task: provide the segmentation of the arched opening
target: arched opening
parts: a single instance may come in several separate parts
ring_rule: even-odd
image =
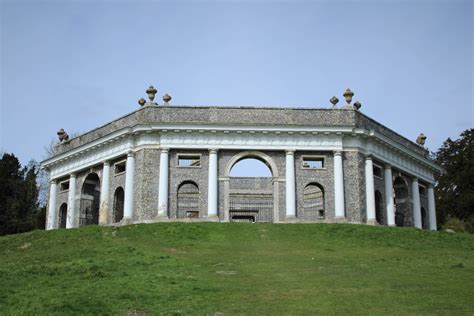
[[[100,191],[100,179],[96,173],[90,173],[86,178],[83,185],[81,194],[80,221],[81,226],[85,225],[89,225],[98,224],[99,220]]]
[[[303,195],[303,205],[304,217],[307,219],[312,220],[325,219],[325,212],[324,189],[320,184],[316,183],[310,183],[304,188]]]
[[[115,223],[119,222],[123,219],[124,205],[124,191],[122,187],[118,187],[115,191],[114,195],[113,210],[114,221]]]
[[[191,181],[187,181],[180,184],[177,191],[177,218],[199,218],[199,188],[197,184]]]
[[[381,225],[385,225],[386,224],[383,209],[383,205],[382,194],[379,192],[381,191],[376,190],[375,193],[375,203],[376,219],[377,223]]]
[[[60,206],[59,213],[59,228],[66,228],[67,216],[67,205],[68,204],[64,203]]]
[[[426,211],[425,208],[421,207],[421,215],[422,227],[423,229],[427,229],[428,228],[427,225]]]
[[[395,193],[395,225],[401,227],[408,226],[409,216],[409,206],[408,191],[408,187],[402,177],[398,176],[395,179],[393,186]]]
[[[234,156],[229,165],[226,172],[229,176],[229,188],[227,192],[229,199],[228,210],[228,216],[230,221],[239,222],[272,222],[275,216],[276,211],[275,202],[275,186],[273,178],[277,176],[276,166],[268,155],[258,152],[245,152]]]

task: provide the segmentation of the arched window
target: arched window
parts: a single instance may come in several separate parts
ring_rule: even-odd
[[[421,207],[421,214],[422,228],[427,228],[427,223],[426,212],[425,208]]]
[[[196,183],[189,181],[183,183],[178,187],[177,202],[177,218],[199,218],[199,189]]]
[[[113,211],[114,217],[114,222],[116,223],[121,221],[123,217],[124,207],[124,191],[122,187],[119,187],[115,190],[114,197]]]
[[[81,226],[85,225],[98,224],[99,220],[100,191],[100,179],[96,173],[90,173],[86,178],[83,185],[82,190],[81,196],[80,219],[80,224]]]
[[[324,189],[320,184],[316,183],[310,183],[304,188],[303,195],[303,206],[305,217],[311,220],[320,219],[325,219],[325,212]]]
[[[395,179],[393,186],[395,193],[395,225],[401,227],[409,225],[409,217],[410,219],[409,213],[410,211],[408,195],[408,188],[405,182],[402,177],[398,176]]]
[[[396,177],[393,187],[395,192],[395,198],[398,199],[403,199],[408,197],[408,189],[406,184],[404,180],[400,177]]]
[[[67,205],[68,204],[64,203],[60,206],[59,213],[59,228],[66,228],[67,216]]]
[[[382,194],[379,192],[381,191],[376,190],[375,192],[375,196],[376,220],[378,224],[383,225],[385,224],[385,221],[383,209],[383,205]]]

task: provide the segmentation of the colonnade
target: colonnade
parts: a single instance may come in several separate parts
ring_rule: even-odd
[[[208,184],[208,219],[218,218],[218,149],[209,149]],[[344,178],[342,152],[336,150],[333,154],[334,168],[334,178],[335,220],[345,219]],[[167,217],[169,204],[168,205],[169,163],[169,148],[161,148],[160,155],[158,200],[158,217]],[[285,178],[286,186],[286,218],[294,218],[296,214],[296,186],[294,150],[287,150],[285,162],[286,170]],[[123,222],[131,222],[133,218],[134,188],[135,154],[131,152],[127,154],[125,182],[124,213]],[[365,182],[367,223],[376,223],[375,190],[372,157],[368,154],[365,159]],[[110,162],[106,160],[103,164],[103,172],[101,184],[101,194],[99,224],[107,224],[108,216],[110,190]],[[395,226],[395,218],[392,175],[392,167],[387,164],[384,168],[384,178],[387,221],[387,226]],[[70,180],[66,228],[75,227],[76,209],[75,205],[76,187],[76,173],[71,173]],[[47,230],[57,227],[57,209],[56,205],[57,195],[57,181],[53,180],[50,184]],[[413,210],[415,227],[422,228],[420,198],[418,188],[419,184],[417,178],[413,178],[412,185]],[[429,185],[427,191],[428,195],[429,229],[436,230],[436,215],[433,185]]]
[[[368,154],[365,158],[365,181],[367,220],[368,223],[376,223],[375,189],[372,157]],[[384,182],[386,207],[387,221],[387,226],[395,226],[395,212],[393,190],[392,169],[391,165],[387,164],[384,167]],[[419,183],[418,178],[414,177],[412,179],[412,207],[414,223],[414,227],[421,229],[422,227],[422,223],[421,204],[419,192]],[[434,196],[434,188],[432,184],[429,184],[427,190],[428,192],[429,230],[437,230],[436,221],[436,214]]]

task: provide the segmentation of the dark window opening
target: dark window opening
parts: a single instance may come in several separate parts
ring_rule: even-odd
[[[198,218],[199,216],[199,211],[187,211],[186,213],[186,217],[191,218]]]
[[[426,194],[426,189],[425,187],[421,187],[420,185],[419,190],[419,194],[423,196],[427,195]]]
[[[382,168],[378,166],[374,165],[373,168],[373,172],[374,176],[381,178],[382,178]]]
[[[60,189],[61,191],[65,191],[69,190],[69,181],[63,181],[65,182],[61,182],[60,185]]]
[[[116,163],[115,166],[115,174],[117,174],[122,173],[126,171],[126,162],[124,161],[122,162]]]
[[[324,158],[314,158],[304,157],[302,167],[306,169],[323,169],[324,167]]]
[[[232,217],[232,221],[235,222],[250,222],[254,223],[255,221],[255,216],[247,215],[235,215],[233,216]]]

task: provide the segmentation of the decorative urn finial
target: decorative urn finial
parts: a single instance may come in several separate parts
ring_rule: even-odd
[[[171,102],[172,97],[170,95],[166,94],[163,96],[164,105],[169,105],[170,100]]]
[[[146,91],[147,94],[149,98],[150,102],[154,102],[153,101],[157,92],[157,90],[152,86],[154,85],[150,85],[150,86]]]
[[[360,101],[356,101],[353,105],[356,110],[359,110],[361,108],[361,104]]]
[[[334,108],[339,101],[339,99],[335,96],[333,96],[330,100],[330,101],[332,104]]]
[[[416,143],[421,146],[424,146],[425,144],[426,139],[427,137],[422,133],[420,133],[416,140]]]
[[[145,105],[146,101],[144,98],[140,98],[138,101],[138,104],[143,107]]]
[[[343,95],[347,103],[350,104],[352,102],[352,98],[354,94],[349,88],[347,88]]]
[[[58,137],[60,142],[67,141],[69,140],[69,136],[62,127],[57,133]]]

